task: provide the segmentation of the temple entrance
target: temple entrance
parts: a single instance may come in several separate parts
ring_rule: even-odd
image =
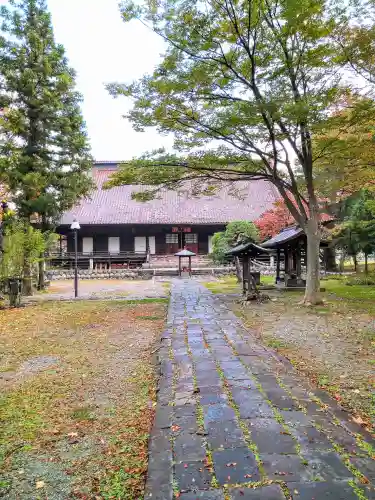
[[[172,233],[166,233],[166,253],[170,254],[174,254],[181,249],[185,248],[196,254],[198,253],[198,233],[191,233],[191,228],[185,227],[187,228],[172,228]]]

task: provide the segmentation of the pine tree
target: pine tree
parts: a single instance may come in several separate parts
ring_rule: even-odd
[[[2,122],[2,138],[0,162],[0,178],[4,180],[20,217],[28,221],[37,220],[43,231],[51,229],[64,211],[72,207],[78,199],[88,194],[92,184],[88,174],[92,163],[90,149],[80,108],[81,95],[75,90],[75,71],[69,67],[63,47],[55,42],[51,19],[45,0],[9,0],[9,7],[2,6],[0,14],[2,20],[0,44],[0,101],[3,107]]]

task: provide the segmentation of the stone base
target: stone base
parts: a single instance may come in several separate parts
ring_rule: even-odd
[[[79,279],[95,279],[141,280],[146,280],[151,279],[156,276],[178,276],[178,268],[171,268],[149,269],[140,268],[140,269],[129,270],[123,269],[101,270],[79,270],[78,275]],[[217,267],[213,268],[192,268],[192,275],[212,275],[216,277],[234,275],[235,269],[231,267]],[[55,269],[46,271],[46,279],[51,281],[56,280],[69,280],[74,279],[74,270]]]

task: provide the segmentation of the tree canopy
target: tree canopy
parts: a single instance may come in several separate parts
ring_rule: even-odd
[[[321,152],[315,163],[314,177],[318,193],[332,204],[340,201],[364,188],[375,191],[375,118],[372,111],[373,103],[371,99],[346,96],[344,103],[338,103],[337,109],[328,117],[320,133],[315,135],[313,140],[314,144]]]
[[[367,256],[375,251],[375,196],[374,192],[363,189],[346,200],[343,210],[343,217],[341,223],[333,230],[333,240],[337,247],[344,251],[348,255],[354,257],[356,267],[356,255],[361,252],[365,255],[365,271],[368,272],[367,263]]]
[[[81,95],[75,90],[75,74],[68,64],[63,47],[55,42],[50,15],[44,0],[9,0],[9,6],[1,6],[0,71],[0,98],[3,111],[0,120],[2,139],[0,150],[0,178],[4,181],[20,216],[28,220],[36,213],[44,224],[53,224],[64,210],[69,208],[81,197],[88,193],[92,185],[88,175],[92,162],[89,145],[80,108]]]
[[[359,94],[348,76],[352,68],[351,60],[344,57],[340,35],[344,26],[350,27],[350,11],[344,6],[329,4],[323,0],[244,0],[167,1],[150,7],[149,2],[123,3],[122,11],[125,22],[135,18],[150,27],[166,41],[167,48],[162,61],[151,75],[146,75],[138,81],[128,84],[115,83],[108,87],[113,96],[127,96],[133,100],[133,106],[128,116],[137,131],[154,126],[161,133],[173,134],[175,151],[169,154],[159,151],[150,152],[124,166],[113,178],[109,185],[138,183],[150,186],[149,191],[142,194],[143,200],[152,197],[161,185],[175,189],[188,180],[193,182],[193,190],[214,191],[219,182],[264,179],[275,184],[297,223],[306,231],[308,244],[308,267],[305,302],[319,302],[319,205],[314,176],[314,163],[324,155],[325,145],[313,141],[313,137],[325,135],[327,123],[337,106],[349,94]],[[363,124],[374,111],[374,103],[369,99],[364,107],[360,99],[352,105],[361,112],[354,112],[358,125]]]
[[[212,255],[213,259],[217,262],[225,262],[227,259],[226,253],[237,244],[251,241],[256,243],[259,239],[258,230],[254,223],[246,221],[235,221],[228,224],[224,232],[215,233],[212,239],[212,244],[213,248]]]
[[[259,236],[262,241],[266,240],[276,235],[283,229],[289,226],[295,222],[290,212],[286,206],[283,199],[281,199],[274,203],[274,208],[268,210],[261,215],[260,218],[255,221],[255,225],[256,225],[259,231]]]

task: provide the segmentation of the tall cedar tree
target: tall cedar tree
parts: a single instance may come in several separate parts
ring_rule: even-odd
[[[152,152],[123,166],[108,185],[137,183],[155,187],[141,193],[143,199],[153,196],[160,185],[175,189],[187,180],[193,180],[193,191],[212,192],[217,181],[235,182],[239,180],[266,179],[276,186],[295,220],[305,230],[307,237],[307,283],[304,302],[314,304],[319,302],[319,281],[320,275],[319,248],[321,236],[318,198],[314,182],[314,162],[325,156],[324,148],[314,147],[312,137],[316,134],[323,134],[334,108],[352,89],[347,75],[351,67],[338,54],[339,48],[335,38],[337,27],[336,18],[347,25],[349,21],[342,8],[329,10],[325,0],[169,0],[153,6],[147,1],[134,4],[131,0],[122,6],[124,21],[136,18],[148,25],[165,40],[167,48],[162,61],[153,73],[129,85],[112,83],[108,90],[115,96],[126,95],[135,101],[129,117],[137,131],[151,126],[163,133],[172,133],[175,138],[175,154]],[[372,101],[360,101],[355,117],[364,123],[374,109]]]
[[[92,186],[92,182],[88,174],[92,164],[90,149],[80,108],[81,95],[75,90],[75,71],[69,67],[63,47],[55,42],[50,15],[44,0],[9,0],[9,7],[3,6],[0,13],[2,19],[0,45],[0,97],[3,110],[1,118],[3,140],[1,145],[0,168],[0,178],[4,180],[12,200],[16,204],[18,216],[28,221],[36,216],[44,232],[53,228],[62,213],[73,206],[78,199],[88,194]]]

